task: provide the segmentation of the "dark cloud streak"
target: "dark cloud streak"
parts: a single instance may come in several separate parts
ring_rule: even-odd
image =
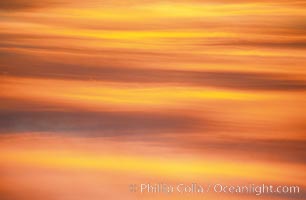
[[[99,112],[63,111],[47,111],[43,112],[39,111],[5,111],[0,113],[0,133],[35,132],[56,132],[76,135],[89,136],[123,136],[126,134],[138,135],[147,134],[161,134],[174,131],[178,133],[190,131],[200,124],[194,117],[178,116],[171,114],[136,112]]]
[[[225,137],[220,140],[216,139],[212,140],[194,140],[186,142],[181,143],[182,147],[199,151],[210,151],[215,153],[218,152],[224,154],[230,150],[231,157],[236,154],[238,155],[242,152],[246,152],[247,157],[251,157],[254,159],[267,159],[271,161],[286,161],[305,164],[306,162],[306,152],[305,154],[306,146],[306,141],[302,140],[261,139],[245,138],[247,139],[238,138],[234,138],[230,139]]]
[[[87,67],[82,64],[68,64],[53,62],[37,60],[32,61],[31,66],[26,67],[23,65],[29,61],[29,57],[22,57],[16,58],[15,56],[5,52],[0,58],[3,61],[0,67],[0,73],[7,75],[20,77],[39,78],[68,79],[66,80],[91,80],[117,82],[130,83],[146,83],[167,84],[197,86],[203,86],[243,90],[274,91],[304,91],[306,88],[306,81],[291,78],[282,74],[258,72],[259,73],[254,72],[218,71],[198,71],[176,70],[146,69],[140,68],[114,67],[101,66]]]
[[[22,11],[35,9],[44,8],[57,5],[58,3],[59,5],[59,0],[1,0],[0,3],[0,11]]]

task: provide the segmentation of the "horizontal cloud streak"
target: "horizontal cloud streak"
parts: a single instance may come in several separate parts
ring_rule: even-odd
[[[9,65],[0,67],[2,74],[21,77],[40,78],[70,79],[83,80],[91,80],[130,83],[150,83],[163,84],[186,85],[227,88],[231,89],[252,90],[300,91],[306,90],[306,81],[297,79],[288,78],[282,74],[246,72],[224,71],[202,71],[168,70],[146,69],[112,67],[95,67],[87,68],[81,65],[58,64],[54,63],[39,63],[31,66],[31,70],[28,68],[23,68],[22,63],[17,64],[19,65]]]
[[[0,113],[0,130],[2,133],[15,132],[44,132],[42,131],[64,132],[83,135],[84,136],[121,136],[153,134],[162,134],[166,132],[186,132],[190,131],[199,125],[199,121],[194,118],[167,114],[136,112],[70,112],[53,111],[39,112],[13,112],[8,111]],[[209,121],[207,125],[208,128],[212,125]],[[207,127],[202,124],[205,128]]]
[[[6,11],[18,11],[35,9],[40,8],[50,8],[48,7],[53,6],[57,3],[59,3],[59,0],[30,0],[32,1],[26,0],[2,0],[4,1],[0,1],[0,12],[1,10]]]
[[[198,138],[197,140],[181,141],[177,141],[176,145],[189,149],[202,152],[208,152],[212,154],[219,154],[226,155],[229,157],[240,157],[252,158],[255,160],[267,160],[277,162],[289,162],[302,164],[306,164],[305,155],[306,157],[305,149],[306,141],[294,140],[289,140],[265,139],[254,139],[250,138],[246,139],[237,137],[235,138],[227,138],[225,137],[221,139],[209,138],[203,137],[205,138]],[[246,155],[243,153],[245,151]]]

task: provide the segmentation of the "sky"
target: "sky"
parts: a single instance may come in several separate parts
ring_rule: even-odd
[[[253,0],[92,0],[1,0],[0,5],[0,200],[26,200],[41,199],[48,200],[155,199],[204,199],[202,194],[159,194],[128,191],[131,184],[164,183],[171,185],[196,183],[205,185],[214,184],[234,185],[263,184],[287,186],[296,185],[300,187],[300,194],[266,194],[259,197],[253,194],[207,193],[203,196],[209,199],[305,199],[306,135],[305,115],[306,68],[306,2],[301,0],[281,0],[275,1]]]

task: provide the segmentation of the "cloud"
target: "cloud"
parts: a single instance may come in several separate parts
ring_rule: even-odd
[[[4,133],[15,132],[56,132],[62,132],[71,133],[84,136],[123,136],[126,134],[138,135],[155,134],[162,134],[166,132],[176,131],[177,133],[189,131],[197,126],[199,122],[195,118],[184,116],[179,116],[171,114],[138,112],[87,112],[69,111],[65,112],[61,111],[26,111],[22,112],[14,111],[6,111],[0,113],[0,132]]]
[[[7,11],[13,11],[28,10],[48,7],[57,3],[59,3],[54,0],[15,0],[2,0],[4,1],[0,1],[0,10]]]
[[[89,67],[84,64],[69,64],[54,62],[40,60],[39,58],[35,60],[26,56],[18,56],[18,54],[2,53],[3,61],[3,66],[0,67],[0,72],[4,73],[11,76],[23,77],[40,78],[65,79],[70,80],[76,79],[79,80],[90,80],[105,81],[125,83],[145,83],[168,84],[190,86],[204,86],[230,89],[247,90],[270,91],[304,91],[306,88],[306,81],[293,78],[276,73],[254,72],[232,71],[202,71],[180,70],[172,70],[152,69],[111,66],[101,66]],[[23,67],[24,63],[27,63],[31,61],[31,65],[27,66],[27,68]]]
[[[281,161],[299,163],[306,164],[306,156],[305,149],[306,141],[302,140],[269,139],[239,138],[240,137],[227,138],[225,137],[221,139],[200,139],[181,142],[182,149],[183,148],[193,149],[197,151],[206,151],[215,153],[219,152],[223,155],[225,154],[231,157],[241,156],[246,157],[251,157],[257,160]]]

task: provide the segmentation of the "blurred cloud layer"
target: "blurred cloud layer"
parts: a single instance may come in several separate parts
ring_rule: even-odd
[[[263,195],[261,199],[305,199],[305,168],[306,162],[305,107],[306,73],[305,69],[306,29],[305,1],[221,0],[144,0],[123,1],[105,0],[31,0],[5,0],[0,2],[0,166],[0,199],[9,200],[43,199],[47,200],[156,199],[181,199],[180,195],[145,194],[133,193],[128,190],[129,184],[150,183],[202,183],[247,184],[300,185],[301,193],[297,195]],[[247,199],[258,198],[254,195],[206,194],[207,199]],[[202,199],[203,195],[186,195],[186,199]]]

